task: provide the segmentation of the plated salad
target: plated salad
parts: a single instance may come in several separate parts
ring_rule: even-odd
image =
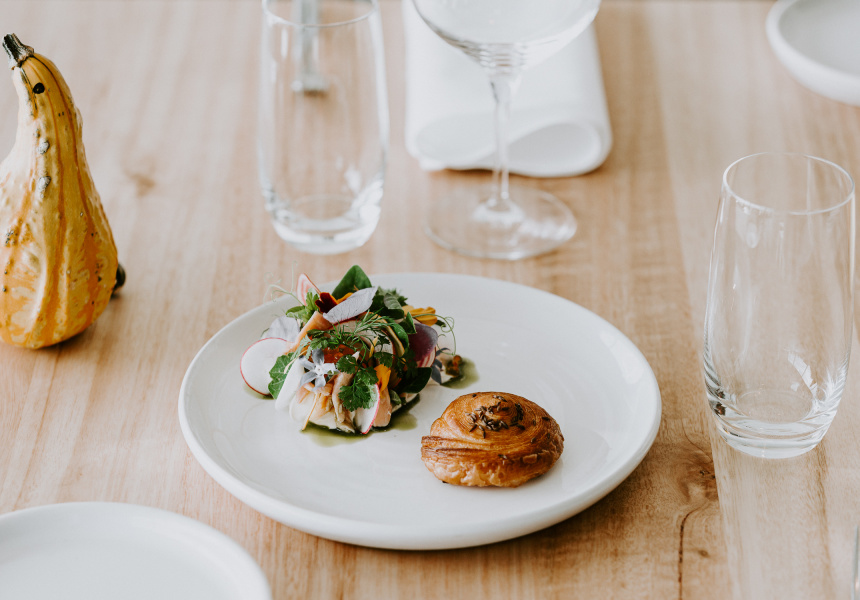
[[[344,432],[366,434],[374,427],[381,428],[389,425],[392,414],[414,400],[431,381],[441,384],[445,380],[459,375],[460,357],[440,343],[449,335],[453,343],[453,323],[451,319],[437,315],[433,307],[417,308],[407,303],[407,298],[396,290],[376,287],[358,265],[351,267],[331,293],[321,292],[304,273],[299,276],[294,294],[299,304],[274,320],[262,338],[245,351],[240,366],[243,379],[254,391],[275,397],[275,408],[289,412],[304,428],[310,423]]]

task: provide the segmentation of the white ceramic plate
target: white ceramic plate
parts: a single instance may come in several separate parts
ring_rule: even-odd
[[[776,55],[796,80],[813,91],[832,99],[854,105],[860,105],[860,3],[856,0],[779,0],[770,10],[766,23],[766,30],[769,41]]]
[[[591,312],[558,296],[506,282],[460,275],[406,274],[370,277],[375,285],[398,288],[416,306],[434,306],[439,314],[454,318],[458,353],[474,362],[480,378],[463,390],[429,385],[398,428],[361,438],[345,438],[300,431],[300,425],[244,385],[238,369],[241,354],[292,301],[288,297],[250,311],[223,328],[200,351],[185,374],[179,401],[180,424],[188,445],[205,470],[234,496],[261,512],[291,527],[333,540],[375,547],[405,549],[457,548],[495,542],[529,533],[564,520],[599,500],[630,474],[652,445],[660,420],[662,404],[654,375],[641,353],[621,332]],[[515,489],[468,488],[442,484],[425,468],[420,458],[421,438],[447,405],[461,393],[480,391],[506,391],[529,398],[544,407],[559,422],[566,441],[562,458],[547,474]]]
[[[272,600],[268,583],[257,563],[229,537],[195,520],[162,510],[128,504],[89,502],[51,505],[21,510],[0,516],[0,596],[5,600],[204,600]]]

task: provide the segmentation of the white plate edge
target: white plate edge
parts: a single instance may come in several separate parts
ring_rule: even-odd
[[[409,550],[432,550],[461,548],[482,545],[510,539],[546,528],[579,513],[603,498],[629,476],[646,456],[656,437],[662,418],[662,400],[657,380],[652,368],[640,350],[625,334],[604,318],[572,301],[552,293],[518,283],[472,275],[441,273],[377,273],[370,277],[420,277],[429,276],[475,280],[518,287],[563,301],[592,318],[597,319],[624,339],[636,351],[637,355],[648,368],[648,379],[655,397],[649,430],[630,457],[610,476],[599,479],[579,493],[574,500],[520,515],[523,519],[541,515],[518,529],[508,530],[500,534],[481,530],[482,524],[476,524],[472,530],[461,525],[447,529],[436,526],[427,528],[422,534],[423,540],[417,545],[412,538],[417,534],[412,530],[404,531],[397,526],[357,521],[329,515],[323,515],[276,500],[239,480],[208,456],[188,423],[185,402],[185,391],[189,375],[206,348],[226,329],[272,302],[256,306],[235,318],[220,329],[201,347],[187,369],[180,388],[178,412],[182,433],[192,453],[207,473],[229,493],[256,510],[290,527],[324,538],[356,545],[386,549]],[[331,289],[337,282],[329,282],[320,289]],[[347,529],[352,530],[348,535],[343,532]]]
[[[42,515],[54,517],[67,513],[78,518],[81,512],[94,516],[102,516],[108,513],[111,518],[143,518],[159,524],[164,530],[170,524],[172,533],[184,530],[189,534],[189,543],[199,543],[206,542],[218,548],[217,553],[228,558],[230,563],[238,566],[237,572],[243,577],[247,575],[251,580],[243,580],[244,600],[272,600],[271,588],[265,573],[249,552],[229,536],[213,527],[190,517],[161,508],[131,503],[102,501],[75,501],[34,506],[16,510],[0,515],[0,531],[5,526],[14,526],[16,522],[37,518]]]

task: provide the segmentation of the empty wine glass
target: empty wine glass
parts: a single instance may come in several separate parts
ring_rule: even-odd
[[[491,185],[457,192],[435,202],[427,223],[427,232],[434,241],[446,248],[471,256],[514,260],[550,251],[572,237],[576,229],[576,221],[570,210],[554,196],[540,190],[509,185],[508,168],[508,124],[512,101],[524,69],[540,62],[557,52],[578,35],[592,22],[598,10],[600,0],[413,0],[418,13],[431,29],[445,41],[477,62],[488,74],[496,104],[495,119],[497,153]]]

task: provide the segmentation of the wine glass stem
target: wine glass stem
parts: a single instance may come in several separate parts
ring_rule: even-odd
[[[510,114],[512,101],[520,82],[521,75],[518,71],[512,71],[490,73],[490,81],[495,101],[495,123],[496,153],[493,174],[493,194],[487,202],[487,208],[502,212],[511,211],[513,207],[509,192],[509,167],[508,142]]]

